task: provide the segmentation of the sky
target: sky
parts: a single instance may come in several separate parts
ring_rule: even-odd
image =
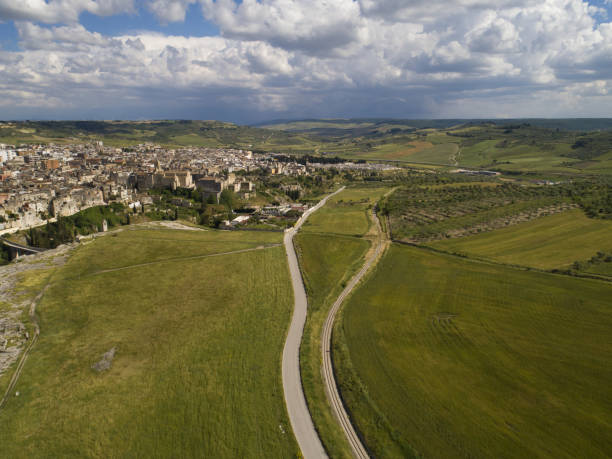
[[[248,124],[274,119],[386,117],[390,118],[612,117],[612,0],[212,0],[0,0],[0,119],[214,119]]]

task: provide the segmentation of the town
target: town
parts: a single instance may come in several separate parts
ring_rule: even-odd
[[[219,204],[224,192],[232,194],[236,199],[248,204],[249,210],[263,216],[298,215],[309,207],[295,201],[301,197],[308,181],[322,185],[323,179],[312,180],[317,170],[323,174],[332,175],[341,171],[360,174],[394,168],[386,165],[345,162],[340,164],[297,162],[294,158],[272,154],[255,154],[249,150],[222,148],[199,148],[195,147],[170,149],[152,143],[120,148],[109,147],[99,141],[92,144],[64,145],[49,144],[20,146],[0,144],[0,235],[43,225],[91,207],[119,203],[136,211],[152,210],[159,216],[160,190],[192,190],[189,196],[210,204]],[[287,180],[274,184],[284,199],[265,193],[268,198],[256,199],[258,188],[263,189],[262,177],[290,177],[301,180]],[[176,196],[169,201],[176,207],[193,208],[193,201]],[[249,214],[222,221],[225,226],[241,225],[250,219]],[[172,214],[166,207],[161,213]],[[335,166],[330,174],[330,166]]]

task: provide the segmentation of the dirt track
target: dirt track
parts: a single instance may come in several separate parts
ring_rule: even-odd
[[[376,224],[377,234],[374,248],[369,252],[363,265],[359,271],[351,280],[333,304],[325,321],[322,335],[321,346],[323,365],[322,371],[326,393],[334,414],[339,422],[351,447],[354,456],[361,459],[369,456],[353,426],[343,404],[334,376],[331,348],[331,341],[335,317],[343,302],[384,251],[388,243],[377,216],[373,213]]]

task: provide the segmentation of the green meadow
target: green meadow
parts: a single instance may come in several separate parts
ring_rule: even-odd
[[[482,263],[411,247],[393,245],[372,274],[351,296],[334,334],[334,348],[337,378],[350,413],[367,446],[375,457],[590,457],[608,457],[612,448],[612,402],[610,396],[610,382],[612,378],[612,356],[608,350],[612,316],[609,300],[612,296],[612,283],[539,272],[530,272],[503,266]]]
[[[576,209],[540,218],[508,227],[467,237],[437,241],[428,244],[437,249],[490,260],[507,264],[527,266],[548,270],[569,267],[573,262],[586,260],[600,251],[604,252],[612,251],[612,220],[587,218],[582,210]]]
[[[206,256],[281,242],[281,233],[153,230],[133,229],[100,238],[79,247],[64,267],[57,268],[51,277],[51,284],[37,308],[42,332],[17,385],[18,397],[12,397],[0,413],[2,457],[295,457],[299,453],[286,415],[280,372],[280,357],[292,310],[292,294],[284,249],[280,246],[251,252]],[[99,372],[93,368],[111,348],[116,352],[109,370]]]
[[[309,217],[302,227],[302,231],[313,233],[326,233],[338,235],[353,236],[359,237],[364,235],[370,227],[369,209],[374,206],[378,199],[389,188],[361,186],[363,187],[348,188],[330,199],[326,205]]]

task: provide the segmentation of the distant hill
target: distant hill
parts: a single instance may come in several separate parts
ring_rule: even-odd
[[[124,147],[148,142],[172,148],[183,146],[206,147],[226,147],[287,154],[329,155],[360,160],[391,161],[440,167],[459,167],[492,169],[507,173],[537,172],[568,175],[585,174],[612,175],[612,119],[481,119],[475,120],[455,119],[435,120],[367,119],[311,119],[292,121],[275,121],[255,126],[248,126],[216,121],[168,120],[136,121],[40,121],[0,122],[0,143],[11,144],[36,143],[87,143],[100,140],[111,146]]]
[[[497,124],[497,125],[526,123],[534,126],[557,129],[580,131],[612,130],[612,118],[563,118],[559,119],[531,118],[485,119],[427,119],[357,118],[355,119],[313,119],[291,120],[274,120],[256,124],[253,126],[274,129],[278,129],[297,132],[315,131],[327,128],[344,129],[344,130],[388,125],[410,127],[416,129],[444,129],[459,125]]]
[[[152,120],[150,121],[28,121],[0,122],[0,142],[9,144],[22,143],[74,143],[101,140],[110,145],[125,146],[148,142],[170,146],[234,147],[241,148],[283,149],[288,145],[300,145],[309,143],[302,136],[284,131],[275,131],[217,121],[169,120]]]

